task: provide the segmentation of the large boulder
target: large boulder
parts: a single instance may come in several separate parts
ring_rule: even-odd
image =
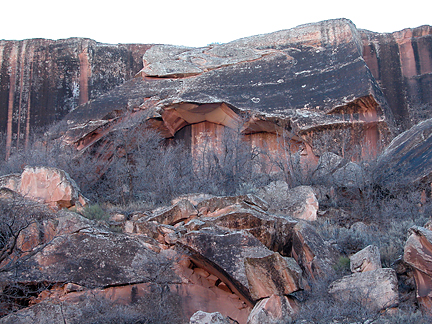
[[[290,323],[298,310],[298,306],[295,300],[288,296],[279,296],[273,295],[268,298],[264,298],[257,303],[251,312],[248,318],[247,324],[263,324],[261,323],[271,324]]]
[[[290,294],[296,291],[303,289],[303,281],[301,269],[293,258],[284,258],[279,253],[275,253],[266,257],[258,258],[249,257],[244,260],[246,275],[248,280],[250,293],[253,300],[257,300],[275,295],[281,296]]]
[[[376,270],[381,268],[381,262],[380,255],[378,247],[373,245],[370,245],[365,248],[351,256],[350,257],[350,268],[353,273],[358,272],[363,272]]]
[[[279,180],[280,181],[273,182],[266,186],[260,189],[258,195],[270,204],[270,211],[279,214],[288,215],[300,219],[311,221],[317,220],[317,213],[319,206],[314,190],[308,186],[300,186],[290,189],[287,183]]]
[[[228,319],[218,312],[210,313],[200,311],[195,312],[190,319],[189,324],[232,324],[233,322]]]
[[[0,181],[0,185],[10,189],[19,193],[25,197],[33,199],[46,204],[54,209],[70,208],[74,206],[81,207],[85,206],[87,203],[86,199],[81,195],[80,190],[74,180],[64,171],[56,168],[48,167],[34,167],[26,166],[18,179],[18,175],[12,175],[4,176]]]
[[[322,239],[313,226],[303,221],[297,223],[294,227],[292,246],[292,255],[302,269],[304,274],[308,277],[312,279],[324,278],[335,273],[333,267],[337,262],[339,254],[335,248],[330,244]]]
[[[414,226],[409,229],[409,236],[404,249],[404,255],[403,257],[404,261],[412,267],[416,286],[416,296],[421,305],[432,314],[432,271],[430,254],[432,254],[432,231],[423,227]]]
[[[379,310],[398,306],[399,301],[398,282],[395,270],[387,268],[370,271],[355,273],[337,280],[330,284],[329,289],[329,293],[333,294],[335,298],[341,299],[345,301],[350,301]]]
[[[230,290],[243,297],[245,301],[248,305],[253,306],[253,300],[250,293],[250,287],[246,271],[245,264],[246,258],[260,258],[269,256],[274,253],[267,248],[253,236],[249,233],[240,231],[232,232],[216,232],[212,230],[200,231],[187,233],[179,242],[185,248],[190,251],[193,262],[215,274],[228,286]]]

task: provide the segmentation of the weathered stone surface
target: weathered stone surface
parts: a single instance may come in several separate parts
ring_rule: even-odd
[[[353,273],[359,272],[363,272],[372,271],[381,268],[381,262],[380,255],[378,247],[373,245],[370,245],[365,248],[351,256],[350,257],[350,268]]]
[[[292,320],[294,314],[298,311],[298,307],[295,301],[291,297],[287,296],[279,296],[273,295],[268,298],[263,299],[257,303],[251,312],[248,318],[247,324],[260,324],[264,323],[269,324],[290,323]]]
[[[339,255],[333,246],[323,240],[313,227],[305,222],[299,221],[294,227],[294,231],[292,247],[292,255],[302,269],[305,275],[313,279],[322,278],[334,273],[333,265],[336,264]]]
[[[431,181],[432,169],[431,170],[432,151],[430,148],[432,144],[432,119],[428,119],[412,127],[395,138],[384,151],[379,158],[372,174],[376,182],[382,186],[390,189],[395,188],[402,190],[411,190],[417,186],[427,187]]]
[[[359,302],[365,305],[369,305],[379,310],[397,306],[399,302],[398,283],[395,270],[387,268],[364,272],[356,273],[342,278],[333,282],[329,287],[329,292],[337,298]]]
[[[250,295],[248,281],[245,268],[245,259],[250,257],[255,258],[265,257],[274,254],[252,235],[245,232],[231,232],[224,234],[219,234],[209,231],[201,231],[199,232],[191,232],[185,235],[179,242],[192,253],[191,257],[194,262],[210,272],[215,274],[235,293],[243,297],[250,307],[253,305]]]
[[[279,180],[280,181],[273,182],[259,190],[258,196],[269,202],[271,212],[287,215],[297,218],[312,221],[316,220],[318,208],[318,201],[312,188],[308,186],[300,186],[290,189],[287,183]]]
[[[431,95],[432,49],[432,26],[422,26],[415,28],[409,28],[392,33],[386,34],[360,30],[363,43],[363,57],[372,74],[380,84],[398,125],[402,131],[428,118],[432,117],[431,113],[432,99]]]
[[[393,118],[385,100],[363,59],[361,38],[355,26],[349,20],[331,20],[313,24],[305,25],[289,30],[242,39],[226,44],[194,49],[164,46],[152,48],[145,58],[145,67],[141,77],[124,83],[109,93],[74,110],[66,118],[68,125],[63,139],[80,150],[94,144],[96,139],[101,144],[100,138],[118,130],[120,121],[132,116],[130,126],[139,125],[146,120],[168,138],[184,138],[191,146],[191,152],[195,154],[203,129],[209,133],[226,128],[238,130],[245,134],[253,147],[264,145],[261,133],[272,134],[277,138],[277,134],[291,134],[289,142],[303,149],[302,159],[315,159],[314,154],[321,153],[322,147],[331,143],[332,147],[340,151],[362,143],[368,143],[361,154],[375,156],[379,150],[379,143],[387,141]],[[278,151],[288,147],[278,148],[281,142],[275,139],[271,150]],[[323,132],[331,139],[324,145],[320,142]]]
[[[252,299],[257,300],[275,295],[288,295],[303,288],[302,275],[302,271],[294,259],[282,257],[278,252],[262,258],[255,258],[253,257],[244,259],[246,275],[249,283],[249,289]]]
[[[431,264],[432,244],[432,231],[422,227],[415,226],[410,228],[409,233],[410,235],[404,247],[404,261],[412,267],[416,286],[416,296],[421,305],[427,310],[432,313],[432,268]]]
[[[212,313],[208,313],[201,311],[197,311],[197,312],[193,314],[190,320],[189,324],[230,324],[233,322],[218,312]]]
[[[151,45],[137,44],[125,44],[111,45],[98,43],[90,39],[78,38],[71,38],[59,40],[35,39],[18,41],[0,40],[0,119],[5,122],[0,125],[0,132],[7,134],[5,143],[1,143],[0,147],[6,146],[6,150],[9,155],[11,147],[28,145],[34,128],[46,126],[58,121],[77,106],[97,97],[130,79],[142,68],[142,56]],[[3,160],[5,152],[1,150]]]
[[[155,221],[161,224],[174,225],[179,222],[185,220],[189,218],[197,215],[197,212],[193,205],[187,200],[180,200],[173,205],[154,212],[153,215],[148,218],[147,217],[147,221]]]
[[[221,209],[209,208],[214,212],[205,214],[205,217],[201,217],[200,220],[205,222],[207,226],[224,228],[235,231],[242,230],[248,232],[254,236],[263,244],[272,251],[277,251],[286,256],[291,255],[291,251],[293,227],[297,223],[294,219],[279,217],[269,214],[260,209],[245,203],[241,203],[227,206]]]
[[[7,188],[16,192],[18,192],[21,185],[21,174],[17,173],[18,174],[13,174],[5,175],[0,177],[0,188]]]
[[[78,187],[73,179],[64,171],[56,168],[42,167],[32,167],[26,166],[18,179],[18,175],[10,175],[2,177],[2,181],[1,186],[8,188],[19,193],[25,197],[33,199],[42,202],[55,209],[68,208],[73,206],[82,207],[87,204],[86,199],[82,196]]]

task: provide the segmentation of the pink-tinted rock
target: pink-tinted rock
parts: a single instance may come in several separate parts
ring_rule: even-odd
[[[412,267],[416,286],[416,296],[421,305],[430,313],[432,313],[432,261],[431,257],[432,253],[432,231],[422,227],[412,226],[409,231],[410,235],[405,245],[404,252],[404,261]]]
[[[146,219],[149,221],[155,221],[161,224],[172,225],[189,218],[197,215],[197,212],[194,206],[187,200],[180,200],[173,205],[154,212],[153,215]]]
[[[247,324],[264,324],[262,323],[270,324],[289,323],[292,319],[295,314],[298,310],[298,306],[294,299],[288,296],[279,296],[273,295],[268,298],[264,298],[257,303],[251,312],[248,318]]]
[[[355,273],[349,276],[346,276],[333,282],[329,287],[329,292],[337,298],[347,301],[359,302],[361,304],[370,306],[378,310],[394,307],[398,305],[399,301],[398,282],[395,270],[387,268],[358,273]]]
[[[312,221],[316,220],[318,208],[319,208],[318,201],[312,188],[308,186],[300,186],[290,189],[287,183],[283,181],[275,181],[260,190],[259,195],[261,198],[269,202],[270,206],[270,211],[277,213],[291,216],[297,218]]]
[[[358,272],[364,272],[376,270],[381,268],[381,262],[380,255],[378,247],[370,245],[365,248],[351,256],[350,257],[350,268],[353,273]]]
[[[81,195],[78,187],[68,174],[62,170],[54,168],[44,167],[26,167],[22,173],[18,192],[25,197],[33,199],[45,203],[51,207],[56,209],[67,208],[74,206],[82,207],[87,204],[85,198]]]
[[[302,271],[294,259],[282,257],[279,253],[273,253],[275,254],[260,258],[249,257],[244,260],[246,274],[249,284],[249,290],[253,300],[257,300],[275,295],[288,295],[303,288],[302,277]]]
[[[325,242],[312,226],[305,222],[298,222],[294,227],[294,231],[292,245],[292,255],[302,269],[305,275],[313,279],[322,278],[334,273],[333,265],[338,261],[339,254],[334,247],[327,242]]]
[[[189,324],[231,324],[232,322],[227,318],[218,312],[213,313],[209,313],[201,311],[197,311],[199,312],[194,313],[190,319],[190,320]]]

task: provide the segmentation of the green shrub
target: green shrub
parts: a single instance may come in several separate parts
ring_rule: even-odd
[[[82,216],[92,220],[108,220],[109,218],[109,214],[101,208],[99,204],[94,204],[83,208],[81,212]]]

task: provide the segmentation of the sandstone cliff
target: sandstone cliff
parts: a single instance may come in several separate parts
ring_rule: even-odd
[[[142,67],[142,56],[149,46],[140,44],[125,44],[111,45],[98,43],[89,39],[75,38],[61,40],[35,39],[19,41],[10,41],[0,40],[0,133],[6,133],[5,142],[1,144],[6,146],[6,155],[10,153],[11,146],[23,146],[29,141],[29,135],[35,127],[46,126],[61,119],[68,113],[89,100],[96,98],[133,77]]]
[[[421,121],[432,117],[431,113],[432,101],[431,93],[432,67],[432,26],[422,26],[417,28],[403,30],[388,34],[381,34],[368,31],[361,31],[363,43],[363,56],[372,74],[379,83],[392,110],[400,130],[405,130]]]

